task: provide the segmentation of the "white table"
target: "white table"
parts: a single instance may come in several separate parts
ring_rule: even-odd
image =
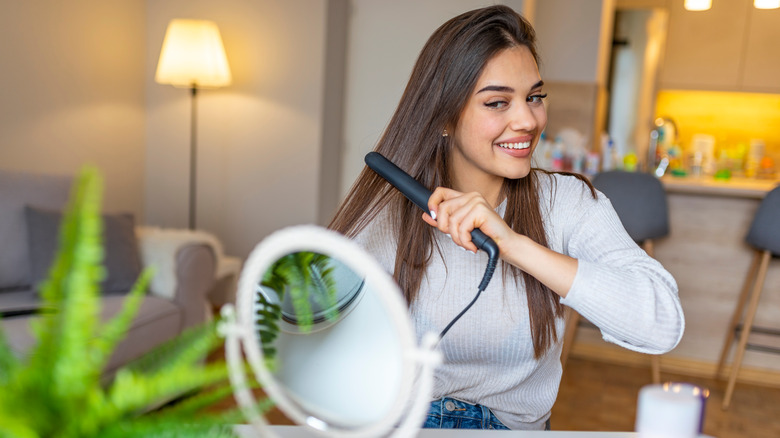
[[[417,438],[508,438],[512,437],[521,438],[589,438],[603,437],[608,438],[638,438],[638,434],[634,432],[590,432],[568,431],[520,431],[486,430],[448,429],[421,429]],[[269,426],[281,438],[310,438],[319,436],[301,426]],[[241,438],[254,438],[260,435],[248,425],[239,425],[234,429]],[[700,438],[713,438],[701,434]]]

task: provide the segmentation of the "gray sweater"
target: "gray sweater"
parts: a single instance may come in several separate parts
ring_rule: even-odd
[[[549,246],[552,250],[578,259],[578,270],[568,296],[560,301],[575,310],[598,327],[606,341],[643,353],[664,353],[675,347],[683,335],[684,321],[675,280],[658,262],[651,258],[628,236],[608,199],[601,192],[595,200],[585,185],[574,177],[557,175],[550,177],[540,174],[540,204]],[[439,344],[445,362],[436,370],[433,400],[446,396],[489,407],[504,424],[512,429],[543,430],[556,397],[562,372],[560,358],[565,322],[561,317],[556,322],[558,340],[539,361],[535,359],[524,287],[511,280],[503,283],[502,261],[490,284],[472,308],[456,323]],[[438,333],[473,299],[487,263],[487,256],[481,251],[476,254],[463,250],[452,242],[448,235],[436,232],[441,255],[436,251],[424,278],[417,299],[411,306],[411,314],[418,338],[428,331]],[[385,210],[355,238],[388,272],[392,273],[398,242],[390,226],[389,213]],[[506,206],[505,201],[496,211],[503,217]]]

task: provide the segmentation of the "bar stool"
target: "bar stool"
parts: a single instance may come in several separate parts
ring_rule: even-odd
[[[595,176],[592,181],[593,185],[609,199],[630,237],[636,242],[652,257],[654,256],[653,240],[669,235],[669,217],[666,193],[660,181],[650,174],[619,171],[606,171]],[[581,321],[581,316],[575,311],[570,309],[561,357],[562,366],[565,366],[577,329]],[[660,362],[659,355],[651,355],[651,368],[653,383],[660,383]]]
[[[733,393],[737,377],[744,355],[745,350],[749,348],[774,353],[780,353],[780,349],[772,347],[747,343],[751,331],[771,335],[780,335],[780,331],[753,326],[753,322],[758,306],[771,256],[780,254],[780,185],[768,193],[761,202],[745,239],[748,244],[754,247],[755,253],[732,317],[724,344],[720,356],[716,373],[716,378],[720,377],[725,362],[737,332],[740,332],[739,339],[722,407],[725,411],[729,407]],[[749,308],[742,324],[740,322],[746,302]]]

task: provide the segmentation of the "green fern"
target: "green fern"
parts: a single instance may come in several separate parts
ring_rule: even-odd
[[[41,292],[44,307],[57,310],[43,313],[34,322],[33,331],[37,343],[26,359],[16,359],[0,329],[0,437],[35,438],[39,437],[140,436],[148,437],[181,436],[233,436],[228,424],[241,421],[237,410],[215,414],[200,414],[201,410],[226,393],[227,371],[224,362],[205,363],[205,356],[220,343],[213,323],[191,330],[161,347],[137,363],[120,369],[108,387],[101,386],[101,375],[112,352],[128,328],[140,305],[152,273],[145,270],[127,297],[123,308],[115,318],[105,324],[99,322],[100,301],[98,286],[104,275],[100,212],[102,182],[97,169],[87,167],[79,174],[61,227],[59,249],[47,279],[42,285]],[[182,394],[196,394],[192,402],[183,401],[180,408],[154,408]],[[197,395],[200,388],[215,386],[221,390]]]
[[[302,251],[286,255],[279,259],[267,270],[262,279],[261,285],[272,290],[276,293],[279,302],[283,302],[286,292],[290,294],[299,329],[304,333],[309,332],[313,324],[313,313],[310,300],[313,296],[323,309],[329,309],[326,318],[332,320],[338,316],[337,301],[337,290],[332,274],[333,270],[331,257],[325,255],[308,251]],[[258,290],[256,298],[255,326],[262,345],[264,355],[270,362],[270,367],[276,366],[273,360],[276,353],[274,342],[279,331],[279,321],[281,317],[281,308]]]

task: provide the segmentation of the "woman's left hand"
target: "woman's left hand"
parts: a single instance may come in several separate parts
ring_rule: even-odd
[[[470,193],[462,193],[448,188],[438,187],[428,200],[428,207],[435,219],[426,213],[423,214],[423,220],[427,223],[450,235],[456,244],[468,250],[477,253],[477,248],[471,241],[471,231],[478,228],[501,247],[501,242],[514,233],[498,214],[494,210],[481,194],[476,192]]]

